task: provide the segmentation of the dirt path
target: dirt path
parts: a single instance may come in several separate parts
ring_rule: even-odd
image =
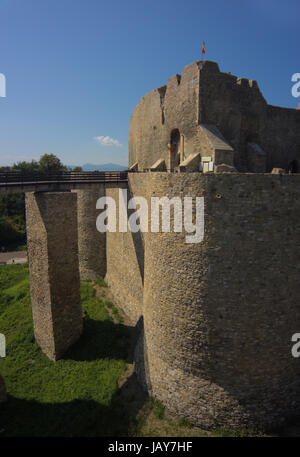
[[[12,251],[10,252],[0,252],[0,263],[6,263],[13,260],[17,260],[17,264],[18,262],[18,260],[23,260],[27,259],[27,251]]]

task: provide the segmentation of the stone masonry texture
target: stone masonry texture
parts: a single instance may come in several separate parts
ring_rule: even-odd
[[[251,169],[254,161],[248,154],[248,143],[255,143],[266,153],[265,172],[270,172],[274,167],[287,168],[292,159],[300,161],[300,110],[269,106],[260,91],[256,81],[240,78],[220,71],[217,63],[208,61],[197,61],[185,67],[181,75],[175,75],[170,78],[167,85],[154,90],[143,97],[135,108],[130,121],[129,142],[129,166],[137,162],[140,171],[148,169],[159,159],[168,160],[168,146],[175,131],[184,136],[184,159],[190,154],[199,153],[203,156],[215,156],[201,126],[208,125],[218,129],[234,150],[234,165],[238,171],[247,172],[247,171],[262,172]]]
[[[186,244],[185,233],[144,233],[144,279],[143,302],[139,312],[144,315],[144,342],[140,346],[144,352],[144,371],[137,366],[137,373],[142,384],[147,384],[149,393],[158,398],[173,412],[186,417],[194,423],[207,429],[217,426],[269,428],[300,412],[300,374],[298,361],[291,354],[291,336],[300,329],[299,295],[300,251],[300,230],[298,219],[300,208],[300,175],[247,174],[151,173],[133,174],[129,177],[129,187],[139,189],[142,185],[150,203],[151,196],[203,196],[205,204],[205,227],[204,240],[197,244]],[[128,253],[119,263],[119,273],[128,275]],[[135,251],[131,252],[130,264],[134,262]],[[140,352],[136,357],[141,360]]]
[[[118,229],[116,233],[107,232],[107,272],[106,279],[112,290],[116,303],[121,306],[134,323],[138,320],[142,313],[144,273],[144,234],[140,232],[134,233],[129,231],[122,233]],[[142,180],[133,180],[127,191],[127,195],[128,201],[133,195],[142,196],[145,194],[145,182]],[[114,198],[116,202],[117,228],[119,225],[119,189],[107,189],[107,196]],[[127,219],[130,215],[129,210],[127,212]]]
[[[277,426],[300,414],[300,378],[299,361],[291,355],[292,335],[300,330],[299,296],[300,292],[300,173],[300,111],[268,105],[255,82],[221,72],[215,62],[202,61],[186,66],[181,75],[173,75],[166,85],[147,94],[140,100],[130,120],[129,145],[129,165],[139,172],[128,172],[128,189],[112,187],[64,192],[26,193],[27,230],[33,316],[36,340],[48,357],[56,361],[79,337],[82,329],[79,287],[79,263],[81,278],[106,277],[116,304],[123,309],[140,332],[135,351],[135,370],[140,383],[151,395],[161,400],[169,410],[206,429],[217,427],[266,429]],[[204,239],[199,243],[187,244],[185,231],[173,232],[174,210],[171,211],[171,232],[150,233],[150,213],[152,197],[204,197]],[[148,232],[133,233],[129,230],[120,230],[119,197],[142,197],[147,200],[149,220]],[[101,211],[96,209],[97,198],[105,195],[116,200],[117,232],[98,233],[95,220]],[[180,162],[209,162],[211,157],[215,173],[186,172],[180,169]],[[167,171],[156,171],[151,166],[163,163]],[[128,221],[133,211],[127,209],[124,215]],[[282,170],[282,174],[271,174],[273,169]]]
[[[96,207],[96,203],[99,198],[105,196],[105,188],[97,190],[76,190],[77,198],[78,230],[78,240],[79,262],[80,275],[82,279],[95,279],[98,277],[105,277],[106,271],[106,238],[105,233],[100,233],[96,227],[96,218],[97,212]]]
[[[75,193],[69,192],[46,192],[42,193],[26,193],[26,209],[27,237],[30,271],[31,298],[35,338],[42,350],[50,359],[55,360],[61,357],[68,348],[80,337],[82,330],[82,318],[80,298],[80,288],[78,258],[77,213],[77,197]]]

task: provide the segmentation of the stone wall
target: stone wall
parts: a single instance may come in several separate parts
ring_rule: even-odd
[[[135,109],[130,120],[129,143],[129,166],[138,161],[139,170],[151,167],[157,160],[161,158],[168,162],[168,144],[171,140],[171,134],[173,130],[178,129],[185,135],[185,144],[184,148],[186,157],[192,153],[200,152],[197,140],[197,120],[198,104],[199,82],[199,70],[196,62],[184,68],[181,76],[175,75],[170,78],[167,86],[159,88],[144,96]]]
[[[256,81],[240,78],[230,74],[221,72],[216,62],[198,61],[184,68],[181,76],[176,74],[170,78],[168,84],[151,92],[143,97],[135,109],[130,120],[129,143],[129,165],[138,162],[140,171],[150,168],[158,159],[168,160],[168,150],[167,145],[171,140],[172,133],[176,128],[184,138],[184,151],[185,159],[188,155],[199,153],[204,156],[209,150],[207,139],[200,126],[204,124],[216,127],[234,150],[234,166],[241,172],[250,171],[251,165],[248,161],[247,152],[248,143],[256,143],[266,152],[266,172],[271,171],[273,167],[287,168],[290,161],[297,159],[300,163],[300,110],[269,106],[261,93]]]
[[[259,89],[257,82],[243,78],[238,78],[228,73],[220,72],[217,64],[212,62],[199,62],[200,76],[199,123],[206,123],[216,125],[235,150],[235,166],[241,171],[247,171],[248,167],[246,150],[248,142],[258,144],[267,154],[267,171],[271,171],[272,167],[280,167],[287,168],[288,162],[296,158],[300,161],[300,114],[297,110],[272,106],[267,104]]]
[[[99,232],[96,227],[96,215],[97,217],[96,203],[99,198],[105,195],[105,188],[99,188],[99,190],[78,190],[74,191],[77,195],[78,238],[79,266],[81,279],[95,279],[98,277],[104,277],[106,273],[106,238],[105,234]]]
[[[131,319],[133,324],[137,322],[142,313],[144,273],[144,234],[140,233],[133,233],[129,231],[121,233],[118,229],[116,233],[107,232],[107,272],[106,279],[112,291],[116,303],[120,305]],[[133,196],[146,196],[147,180],[141,179],[141,176],[148,176],[133,173],[129,175],[129,185],[127,191],[127,196],[128,200]],[[107,189],[107,196],[115,199],[117,206],[117,229],[119,226],[119,193],[122,190],[116,189]],[[127,211],[126,216],[130,217],[130,211]]]
[[[298,219],[300,208],[300,177],[296,175],[233,174],[225,175],[190,173],[177,174],[165,173],[136,174],[133,179],[136,190],[143,185],[147,190],[148,196],[203,196],[205,200],[205,233],[203,242],[198,244],[185,244],[185,233],[149,233],[144,237],[145,263],[143,307],[145,338],[140,346],[145,352],[145,361],[141,371],[141,353],[137,354],[137,371],[141,382],[145,384],[144,374],[150,393],[160,399],[173,412],[182,415],[202,427],[208,428],[217,426],[236,427],[248,426],[263,427],[278,425],[285,419],[299,413],[300,401],[300,374],[298,361],[291,354],[291,336],[300,329],[299,299],[300,247],[300,230]],[[119,277],[128,278],[128,268],[134,261],[135,251],[122,244],[115,245],[120,256],[122,252],[126,261],[119,268]],[[121,285],[123,297],[131,290],[132,282],[126,281]]]
[[[117,217],[117,231],[106,234],[106,278],[116,301],[129,316],[134,325],[138,320],[143,328],[136,350],[136,372],[141,383],[152,395],[160,399],[170,411],[185,417],[201,427],[210,428],[218,426],[263,428],[276,426],[300,412],[300,373],[297,361],[291,354],[291,336],[300,329],[299,297],[300,249],[300,229],[298,221],[300,208],[300,176],[263,174],[148,173],[129,173],[127,197],[145,197],[151,210],[151,197],[204,197],[205,223],[204,239],[201,243],[186,244],[186,233],[163,233],[133,233],[127,230],[120,231],[121,218]],[[79,285],[77,222],[85,219],[85,212],[94,210],[87,225],[81,227],[84,243],[94,237],[93,229],[99,209],[94,211],[98,194],[80,195],[68,192],[26,194],[26,209],[32,307],[36,340],[48,357],[56,361],[79,337],[82,329]],[[120,196],[125,196],[121,189],[107,189],[107,196],[115,199],[118,217]],[[77,197],[82,199],[79,205],[81,216],[77,217]],[[125,222],[132,212],[127,210]],[[171,211],[171,224],[175,215]]]
[[[260,130],[259,135],[260,139],[260,143],[264,150],[268,152],[268,159],[267,170],[269,171],[275,167],[281,167],[286,169],[288,165],[292,160],[297,159],[299,166],[300,164],[300,112],[297,110],[273,106],[268,105],[266,116],[261,119]]]

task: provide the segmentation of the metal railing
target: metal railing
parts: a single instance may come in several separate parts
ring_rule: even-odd
[[[72,182],[77,183],[113,183],[128,182],[128,171],[114,172],[115,171],[110,172],[94,171],[90,172],[75,172],[71,171],[54,173],[27,172],[19,172],[0,172],[0,186],[6,186],[36,184],[68,183]]]

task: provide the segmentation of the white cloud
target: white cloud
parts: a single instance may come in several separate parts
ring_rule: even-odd
[[[98,136],[93,138],[103,146],[115,146],[120,147],[123,145],[119,143],[119,141],[108,136]]]

